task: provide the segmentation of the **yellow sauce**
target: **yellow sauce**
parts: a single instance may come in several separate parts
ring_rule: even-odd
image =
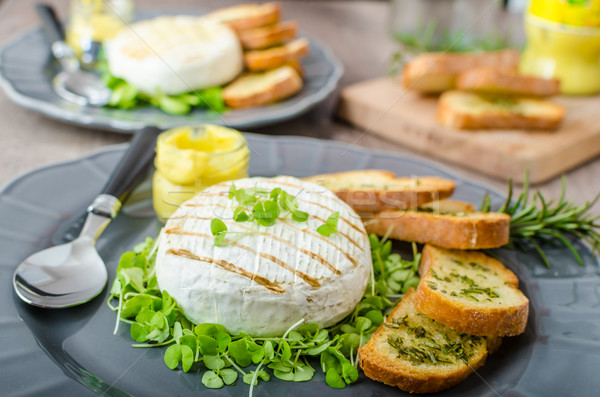
[[[525,29],[527,37],[527,45],[521,57],[520,72],[547,78],[559,78],[561,85],[561,93],[569,95],[588,95],[600,92],[600,0],[580,0],[576,1],[554,0],[531,0],[529,10],[525,17]]]
[[[92,42],[102,43],[103,41],[111,39],[116,36],[126,23],[131,21],[133,13],[133,0],[71,0],[71,4],[69,20],[66,31],[66,41],[79,58],[83,51],[88,49]]]
[[[153,203],[155,211],[160,220],[164,221],[170,217],[179,205],[207,187],[220,182],[247,177],[249,152],[245,139],[238,131],[225,127],[210,125],[195,127],[182,127],[169,130],[162,133],[157,140],[155,164],[156,170],[153,179]]]

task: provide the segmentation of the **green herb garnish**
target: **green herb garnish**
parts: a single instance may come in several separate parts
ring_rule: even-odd
[[[107,304],[117,315],[115,335],[121,322],[129,323],[131,337],[137,342],[134,347],[152,347],[167,346],[164,351],[164,361],[167,368],[189,371],[203,371],[202,382],[206,388],[218,388],[234,384],[239,380],[251,386],[248,393],[252,396],[253,386],[270,380],[272,376],[282,380],[299,382],[311,380],[315,371],[309,360],[316,358],[329,386],[336,388],[342,388],[358,379],[358,348],[368,341],[372,334],[384,320],[384,316],[394,304],[392,300],[400,297],[411,287],[416,287],[419,281],[417,273],[420,257],[413,244],[414,260],[408,261],[391,252],[391,241],[370,235],[371,251],[374,265],[367,291],[352,313],[335,326],[325,329],[320,328],[315,324],[302,324],[302,319],[295,324],[281,337],[256,338],[244,333],[233,335],[223,326],[216,324],[192,324],[168,293],[159,291],[154,268],[156,257],[156,242],[150,238],[135,246],[133,251],[124,253],[120,259]],[[211,220],[211,232],[217,236],[228,234],[226,226],[218,220]]]
[[[340,215],[338,211],[336,211],[330,215],[326,221],[326,223],[322,225],[317,228],[317,232],[322,235],[326,237],[328,237],[332,234],[337,232],[337,227]]]
[[[509,248],[524,250],[532,246],[537,252],[546,266],[550,268],[550,263],[543,249],[545,245],[558,243],[569,249],[578,263],[583,266],[583,260],[569,239],[579,239],[588,243],[596,253],[600,253],[600,215],[595,216],[589,213],[590,210],[600,197],[600,193],[591,201],[578,206],[571,202],[565,200],[566,188],[566,177],[562,177],[561,193],[558,201],[546,200],[540,191],[536,191],[530,198],[528,183],[528,178],[526,173],[522,192],[516,201],[512,200],[513,191],[512,180],[509,180],[507,200],[497,211],[511,216],[510,227]],[[490,197],[486,194],[479,209],[485,211],[490,211]]]

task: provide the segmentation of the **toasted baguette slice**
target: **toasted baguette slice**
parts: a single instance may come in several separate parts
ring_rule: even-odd
[[[558,105],[544,100],[528,98],[515,98],[487,96],[459,91],[447,91],[439,97],[437,117],[442,124],[452,128],[463,129],[555,129],[560,125],[565,113],[564,108]]]
[[[497,260],[477,251],[448,250],[430,245],[426,245],[423,251],[419,272],[422,277],[416,293],[415,304],[418,309],[439,322],[460,332],[482,336],[513,336],[524,332],[528,319],[529,301],[518,288],[518,280],[515,274]]]
[[[247,68],[252,71],[259,71],[271,69],[282,65],[291,60],[296,60],[308,54],[309,52],[309,40],[303,39],[297,39],[283,45],[263,50],[257,50],[249,51],[244,54],[244,60]]]
[[[239,30],[250,29],[272,24],[277,23],[279,19],[281,8],[280,4],[275,2],[260,4],[243,4],[224,8],[214,11],[206,16],[228,25],[235,30]]]
[[[486,338],[469,335],[452,330],[418,311],[414,305],[415,291],[411,288],[387,317],[385,322],[379,327],[368,342],[358,350],[360,365],[367,377],[401,389],[411,393],[431,393],[443,390],[460,383],[484,363],[488,354],[487,347],[488,342]],[[462,347],[462,355],[453,347],[458,345]],[[494,338],[495,348],[499,343],[499,338]]]
[[[461,249],[480,249],[495,248],[508,244],[510,228],[510,215],[492,212],[474,212],[472,204],[457,201],[443,200],[430,203],[412,210],[387,210],[374,214],[372,218],[364,220],[367,232],[400,240],[431,244],[446,248]]]
[[[516,68],[486,67],[480,67],[464,71],[459,74],[456,85],[457,89],[482,93],[527,96],[542,97],[558,95],[560,91],[560,83],[558,79],[547,79],[534,76],[519,75]]]
[[[459,54],[453,53],[441,53],[437,52],[421,54],[408,63],[403,70],[402,81],[404,88],[430,94],[443,92],[455,88],[458,74],[462,72],[473,68],[485,66],[508,67],[517,67],[519,62],[519,52],[515,50],[503,50],[499,51],[478,54],[474,53],[463,53]]]
[[[296,36],[298,24],[294,21],[287,21],[279,24],[271,25],[268,26],[238,31],[238,36],[242,45],[245,50],[249,50],[262,49],[282,44],[287,41],[292,39]]]
[[[353,171],[319,175],[308,177],[303,179],[321,185],[330,190],[352,207],[355,211],[365,213],[377,212],[387,209],[398,209],[415,208],[432,201],[447,198],[453,193],[455,186],[454,182],[437,177],[409,177],[397,178],[393,172],[378,170],[359,170]]]
[[[240,77],[230,84],[226,86],[222,93],[225,104],[230,107],[235,108],[241,108],[264,105],[290,96],[300,91],[303,85],[301,78],[294,68],[290,66],[283,66],[276,69],[264,72],[259,72],[249,73]]]

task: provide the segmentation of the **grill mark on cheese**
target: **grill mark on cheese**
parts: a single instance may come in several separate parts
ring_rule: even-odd
[[[313,288],[318,288],[321,286],[317,279],[299,271],[280,259],[267,253],[255,251],[255,249],[237,242],[231,242],[228,244],[250,252],[263,258],[273,262],[297,276],[303,280]],[[165,234],[172,234],[194,236],[210,239],[213,237],[209,235],[202,233],[191,232],[178,227],[175,227],[170,229],[165,230]]]
[[[299,247],[292,242],[288,240],[282,238],[274,234],[266,232],[261,232],[261,234],[265,235],[273,239],[291,247],[301,252],[315,260],[326,267],[335,274],[339,275],[342,273],[337,269],[323,257],[311,251]],[[235,223],[240,227],[246,230],[250,230],[255,231],[256,229],[244,225],[240,223]]]
[[[185,249],[172,249],[167,250],[167,254],[178,256],[193,260],[215,264],[226,270],[248,278],[253,281],[276,293],[284,293],[285,289],[278,284],[267,279],[266,278],[250,272],[231,263],[224,260],[220,260],[208,257],[204,257],[196,255]]]
[[[288,221],[284,219],[279,220],[284,223],[290,227],[294,229],[308,234],[319,239],[324,242],[328,243],[344,254],[345,257],[356,267],[358,262],[348,253],[344,251],[344,250],[329,239],[317,233],[311,231],[307,229],[303,229],[299,228]]]

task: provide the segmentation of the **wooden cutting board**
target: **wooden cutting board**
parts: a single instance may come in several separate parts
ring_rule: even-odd
[[[566,117],[561,127],[555,131],[493,130],[455,130],[441,125],[436,121],[437,99],[404,90],[396,79],[384,77],[349,86],[342,90],[338,115],[342,118],[372,134],[376,134],[413,149],[503,179],[511,178],[522,183],[525,169],[529,170],[529,178],[532,183],[543,182],[593,158],[600,153],[600,96],[590,97],[559,97],[551,99],[565,107]]]

